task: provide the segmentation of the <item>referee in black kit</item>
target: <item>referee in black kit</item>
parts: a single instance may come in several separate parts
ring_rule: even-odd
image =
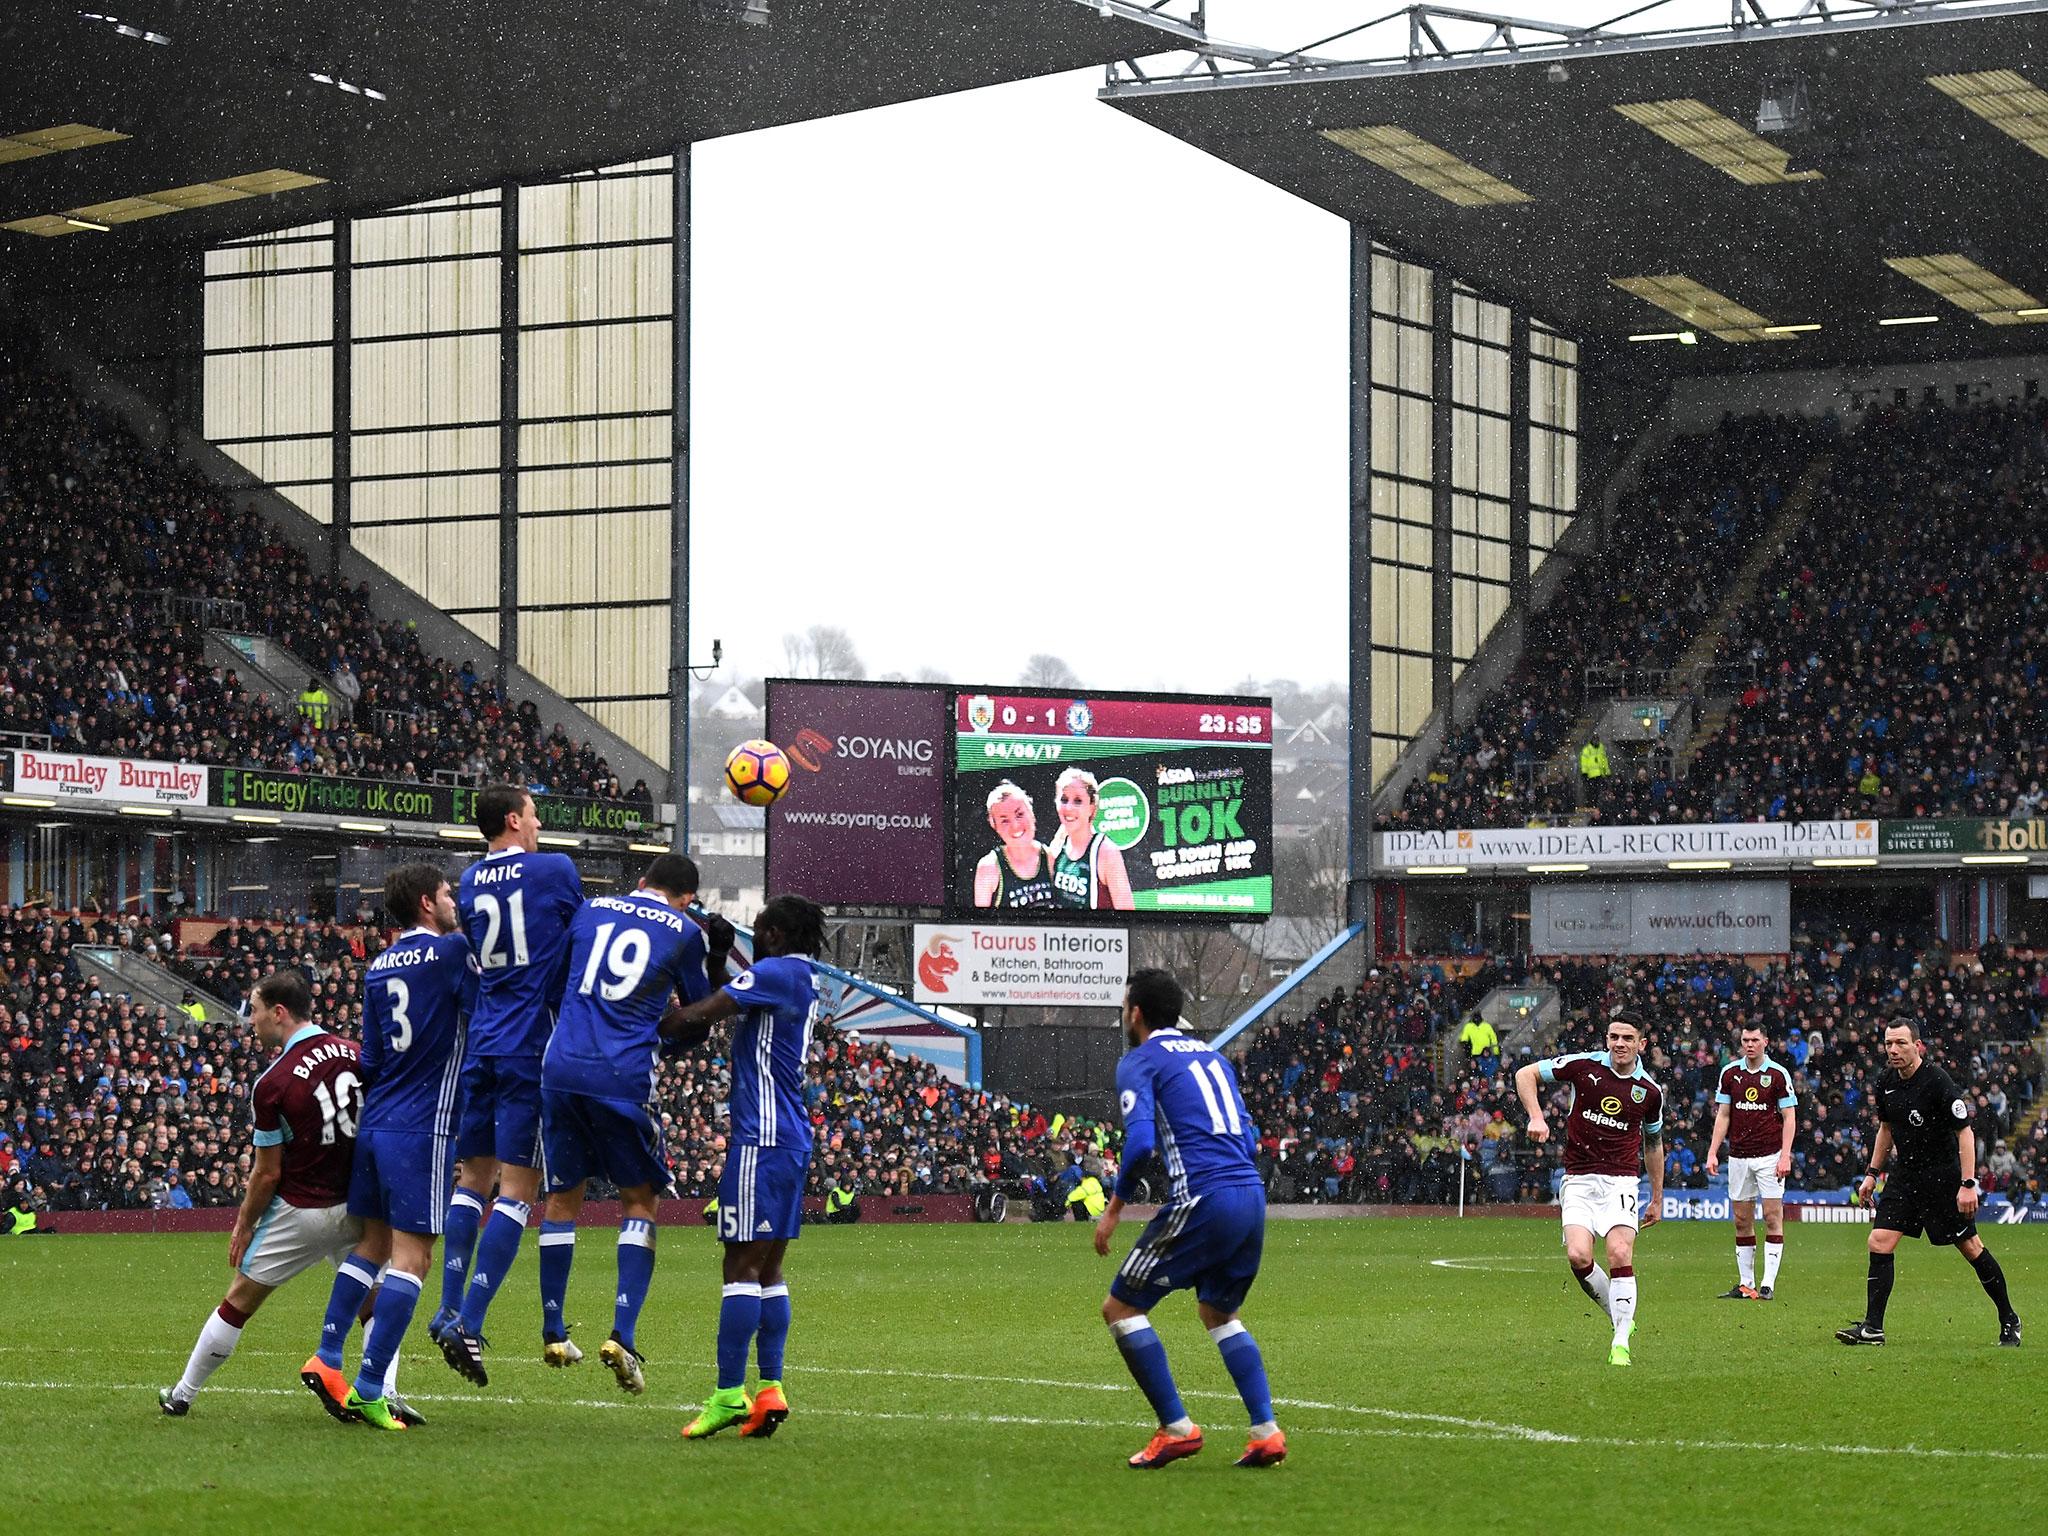
[[[1973,1268],[2000,1316],[1999,1345],[2017,1348],[2021,1343],[2021,1318],[2012,1309],[2002,1268],[1977,1235],[1975,1221],[1979,1198],[1975,1177],[1976,1151],[1967,1102],[1953,1080],[1941,1067],[1924,1059],[1919,1026],[1908,1020],[1893,1020],[1883,1034],[1888,1067],[1876,1085],[1879,1125],[1869,1168],[1856,1192],[1867,1201],[1890,1153],[1896,1150],[1896,1164],[1877,1208],[1870,1238],[1866,1317],[1835,1333],[1847,1345],[1884,1345],[1884,1315],[1894,1279],[1895,1251],[1902,1236],[1925,1235],[1934,1246],[1954,1245]]]

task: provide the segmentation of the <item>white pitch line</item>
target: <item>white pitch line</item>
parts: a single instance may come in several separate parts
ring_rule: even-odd
[[[1304,1438],[1326,1437],[1460,1441],[1500,1441],[1628,1450],[1678,1449],[1746,1455],[1777,1454],[1892,1456],[1940,1460],[2048,1463],[2048,1452],[1795,1442],[1643,1439],[1577,1435],[1469,1419],[1276,1397],[1275,1406],[1385,1417],[1449,1427],[1435,1428],[1339,1426],[1299,1431]],[[1133,1428],[1129,1421],[990,1414],[907,1412],[812,1408],[802,1411],[811,1416],[885,1421],[1120,1430]],[[813,1366],[805,1368],[810,1374],[897,1377],[908,1379],[1048,1387],[1074,1391],[1129,1392],[1129,1387],[1045,1379]],[[408,1399],[424,1403],[485,1403],[499,1406],[619,1409],[641,1406],[616,1399],[531,1399],[498,1395],[406,1393]],[[62,1390],[96,1392],[154,1392],[150,1384],[0,1380],[0,1390]],[[206,1395],[297,1397],[292,1388],[223,1386],[206,1388]],[[1191,1390],[1183,1396],[1236,1401],[1234,1394]]]
[[[1542,1273],[1542,1268],[1538,1266],[1499,1263],[1484,1259],[1435,1259],[1428,1262],[1433,1267],[1450,1270],[1489,1272]]]

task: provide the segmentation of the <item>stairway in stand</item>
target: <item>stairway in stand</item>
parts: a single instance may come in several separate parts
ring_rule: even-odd
[[[1768,525],[1754,541],[1709,620],[1674,665],[1672,672],[1680,677],[1712,667],[1723,638],[1743,610],[1753,600],[1764,575],[1788,541],[1803,528],[1819,490],[1826,483],[1834,464],[1833,455],[1821,454],[1810,461]],[[1586,742],[1612,700],[1589,702],[1546,767],[1550,775],[1575,774],[1580,747]],[[1676,775],[1682,778],[1699,746],[1718,737],[1730,710],[1726,698],[1702,698],[1699,718],[1674,764]]]

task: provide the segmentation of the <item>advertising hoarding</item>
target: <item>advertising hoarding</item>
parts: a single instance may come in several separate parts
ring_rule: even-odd
[[[1788,952],[1791,940],[1790,887],[1786,880],[1716,880],[1607,883],[1537,884],[1530,889],[1530,947],[1533,954],[1552,955],[1774,954]]]
[[[1121,928],[1003,923],[915,924],[915,1001],[924,1004],[1119,1007],[1128,977],[1129,934]]]
[[[767,690],[767,731],[791,758],[791,787],[767,812],[767,885],[770,893],[795,892],[826,905],[943,906],[947,894],[944,827],[948,692],[941,688],[771,679]]]

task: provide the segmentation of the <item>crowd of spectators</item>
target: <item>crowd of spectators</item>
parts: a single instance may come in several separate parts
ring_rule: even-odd
[[[556,791],[652,802],[644,782],[624,788],[592,745],[544,724],[531,701],[510,706],[486,670],[427,654],[410,625],[379,620],[366,589],[320,574],[264,519],[141,442],[27,360],[34,343],[0,332],[0,428],[0,605],[10,617],[0,654],[0,732],[49,737],[56,750],[408,781],[452,773],[462,782],[514,781]],[[273,640],[306,664],[330,702],[304,711],[293,698],[268,699],[203,653],[207,624]]]
[[[1678,810],[1689,819],[1810,818],[2035,815],[2048,801],[2048,570],[2048,404],[2038,400],[1951,410],[1931,407],[1873,412],[1842,452],[1812,515],[1767,572],[1757,595],[1724,640],[1723,656],[1755,663],[1761,679],[1737,699],[1723,730],[1694,760]]]
[[[2014,955],[1995,942],[1971,957],[1917,949],[1901,935],[1801,937],[1786,961],[1758,967],[1738,960],[1681,958],[1565,961],[1533,965],[1516,981],[1557,988],[1565,1011],[1555,1051],[1603,1049],[1605,1013],[1623,1008],[1647,1025],[1645,1066],[1666,1090],[1665,1139],[1668,1189],[1703,1188],[1716,1082],[1744,1024],[1762,1024],[1773,1056],[1793,1073],[1800,1104],[1792,1187],[1815,1191],[1844,1189],[1867,1166],[1884,1023],[1894,1013],[1921,1021],[1930,1058],[1945,1066],[1970,1096],[1983,1185],[2022,1204],[2041,1202],[2048,1171],[2048,1116],[2022,1140],[2014,1134],[2042,1084],[2040,1034],[2048,1007],[2048,960]],[[1243,1056],[1246,1101],[1264,1136],[1269,1188],[1277,1199],[1436,1204],[1456,1198],[1461,1161],[1471,1200],[1549,1200],[1560,1148],[1529,1143],[1512,1084],[1512,1071],[1529,1058],[1469,1058],[1454,1045],[1455,1017],[1495,983],[1493,977],[1449,978],[1436,966],[1386,965],[1354,992],[1329,994],[1305,1014],[1262,1027]],[[1405,1038],[1423,1017],[1452,1058],[1439,1077],[1426,1049]]]
[[[76,946],[123,948],[163,964],[207,995],[236,1000],[271,969],[297,966],[310,980],[316,1020],[350,1036],[356,1034],[364,965],[382,943],[377,932],[331,923],[270,924],[229,919],[203,947],[181,948],[169,933],[139,917],[0,907],[0,1189],[46,1211],[231,1205],[239,1201],[250,1164],[248,1091],[266,1058],[247,1023],[202,1008],[136,1004]],[[813,1194],[834,1188],[883,1198],[975,1192],[991,1184],[1018,1192],[1055,1180],[1084,1153],[1114,1157],[1105,1127],[1082,1120],[1055,1120],[1003,1096],[961,1087],[924,1062],[825,1027],[815,1037],[806,1096],[818,1144],[810,1172]],[[717,1192],[731,1074],[713,1039],[704,1050],[661,1064],[657,1087],[679,1195],[708,1198]]]
[[[1647,671],[1666,665],[1718,600],[1718,589],[1802,462],[1832,439],[1825,427],[1731,422],[1711,438],[1682,440],[1651,470],[1600,562],[1601,580],[1580,582],[1537,617],[1521,666],[1406,797],[1394,825],[1518,825],[1575,819],[1619,824],[1941,816],[2032,817],[2048,808],[2048,472],[2048,402],[2014,400],[1953,409],[1932,405],[1876,409],[1831,450],[1834,464],[1806,517],[1723,632],[1709,685],[1725,714],[1678,774],[1670,754],[1650,753],[1599,779],[1531,774],[1583,709],[1585,668],[1616,657]]]
[[[1588,668],[1648,672],[1673,665],[1716,610],[1722,585],[1783,502],[1828,429],[1800,418],[1759,415],[1727,419],[1715,431],[1678,438],[1644,468],[1637,486],[1617,510],[1609,540],[1532,621],[1524,652],[1509,676],[1484,702],[1475,723],[1451,736],[1430,769],[1410,785],[1388,827],[1517,825],[1567,816],[1576,808],[1576,776],[1547,778],[1543,766],[1571,741],[1572,728],[1585,707]]]

